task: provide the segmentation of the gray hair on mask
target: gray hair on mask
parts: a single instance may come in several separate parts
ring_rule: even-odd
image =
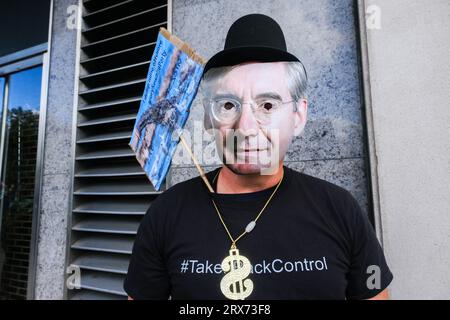
[[[293,61],[295,62],[282,62],[285,66],[286,73],[287,77],[287,83],[288,89],[293,100],[298,101],[299,99],[306,98],[307,84],[307,78],[306,71],[302,63]],[[226,74],[239,65],[229,66],[214,68],[209,69],[203,76],[200,86],[200,90],[203,96],[203,97],[207,98],[211,97],[213,87],[217,82],[219,80],[226,75]]]

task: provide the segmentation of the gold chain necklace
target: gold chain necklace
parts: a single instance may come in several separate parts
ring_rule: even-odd
[[[253,290],[253,283],[250,279],[246,279],[250,273],[251,269],[250,261],[246,257],[239,254],[239,251],[236,246],[236,242],[246,234],[251,232],[256,225],[257,221],[268,205],[283,181],[284,173],[284,169],[282,176],[276,187],[265,204],[256,217],[256,218],[247,225],[244,232],[239,235],[235,240],[233,238],[221,215],[219,210],[213,198],[211,199],[220,220],[232,244],[229,252],[229,256],[225,257],[221,265],[222,269],[225,273],[225,275],[222,279],[220,285],[221,291],[228,299],[237,300],[243,300],[251,294]],[[216,174],[213,180],[214,183],[220,171],[216,173]]]

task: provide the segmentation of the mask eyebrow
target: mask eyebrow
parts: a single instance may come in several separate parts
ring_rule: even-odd
[[[255,99],[266,98],[275,99],[273,100],[278,100],[282,101],[282,97],[277,93],[273,92],[265,92],[267,93],[262,93],[257,95],[255,98]]]
[[[274,92],[264,92],[266,93],[261,93],[256,96],[255,99],[267,98],[277,100],[282,101],[282,98],[278,93]],[[215,99],[232,98],[237,100],[240,101],[240,98],[233,94],[229,93],[220,93],[212,97]]]
[[[235,96],[234,94],[228,93],[220,93],[215,95],[214,94],[213,99],[215,99],[232,98],[236,100],[240,100],[239,97]]]

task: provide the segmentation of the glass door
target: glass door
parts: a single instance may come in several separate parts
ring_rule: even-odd
[[[31,241],[32,235],[35,198],[37,152],[38,148],[39,123],[41,92],[42,64],[38,66],[19,71],[0,78],[0,85],[2,106],[1,111],[0,160],[1,164],[0,183],[0,299],[26,299],[28,283],[30,253],[33,245]]]

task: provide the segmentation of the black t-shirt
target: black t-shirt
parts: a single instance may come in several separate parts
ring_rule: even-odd
[[[284,179],[271,201],[257,222],[256,227],[237,242],[239,253],[248,258],[252,266],[251,272],[247,277],[253,281],[253,291],[247,299],[364,299],[373,297],[386,288],[393,278],[371,224],[355,200],[348,191],[329,182],[284,167]],[[199,176],[176,185],[159,195],[149,208],[139,227],[124,287],[129,296],[136,299],[226,299],[220,289],[220,283],[225,274],[219,265],[229,253],[231,243],[212,203],[213,197],[234,239],[243,232],[248,223],[254,220],[276,186],[261,191],[241,194],[222,194],[210,193]],[[206,174],[211,182],[219,168]]]

